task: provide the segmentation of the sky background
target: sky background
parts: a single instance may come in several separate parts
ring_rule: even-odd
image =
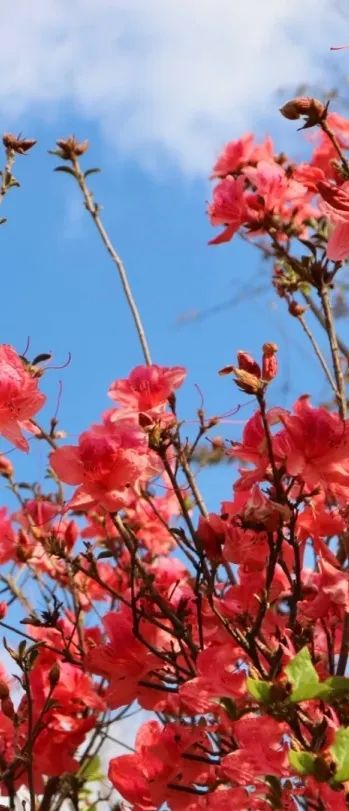
[[[71,356],[69,368],[49,371],[41,384],[49,398],[43,421],[55,413],[60,382],[64,383],[58,415],[71,443],[108,407],[107,388],[114,379],[125,376],[142,358],[116,272],[98,239],[71,178],[52,172],[58,161],[47,153],[57,138],[72,134],[91,143],[83,167],[100,166],[104,171],[90,179],[97,201],[103,205],[103,218],[127,269],[145,324],[154,360],[165,365],[186,365],[189,376],[178,402],[191,431],[202,392],[207,414],[223,414],[242,404],[238,414],[217,429],[225,437],[238,438],[253,405],[216,370],[233,361],[236,351],[243,348],[259,355],[262,343],[274,340],[279,346],[280,375],[270,390],[270,403],[289,406],[298,394],[312,393],[316,401],[327,397],[317,365],[297,323],[286,317],[284,304],[274,296],[270,283],[270,268],[238,238],[227,246],[207,247],[213,233],[205,216],[211,188],[208,179],[214,159],[225,142],[252,130],[261,138],[271,132],[278,152],[285,148],[298,159],[307,154],[307,144],[295,125],[279,116],[278,107],[303,83],[328,87],[329,77],[347,70],[349,52],[330,53],[330,45],[349,42],[349,2],[328,0],[62,0],[12,0],[1,8],[0,89],[0,130],[19,132],[38,139],[38,145],[28,156],[18,158],[15,173],[22,185],[7,196],[1,214],[9,219],[0,229],[2,296],[0,338],[23,352],[30,337],[29,357],[50,350],[57,366]],[[233,478],[232,467],[200,474],[209,509],[218,509],[220,499],[230,497]],[[15,451],[12,456],[20,478],[43,479],[47,449],[36,441],[28,458]],[[117,737],[133,737],[133,726],[125,723]],[[220,311],[205,318],[192,318],[217,307]]]
[[[71,177],[53,172],[58,160],[48,154],[58,138],[74,133],[91,146],[83,161],[84,168],[99,166],[103,171],[89,179],[106,225],[124,261],[142,314],[155,363],[187,366],[188,377],[179,399],[179,410],[190,431],[195,429],[196,410],[201,404],[200,389],[207,415],[225,414],[241,404],[240,412],[217,428],[224,437],[238,438],[253,407],[252,398],[244,397],[227,378],[218,378],[217,370],[233,360],[238,349],[247,349],[258,356],[265,340],[279,344],[280,375],[270,390],[270,403],[288,407],[299,393],[310,392],[318,400],[327,396],[316,361],[297,323],[286,316],[284,303],[275,296],[270,284],[270,269],[254,249],[237,238],[226,246],[208,247],[213,232],[205,214],[212,187],[208,178],[215,158],[226,141],[253,130],[260,139],[271,132],[277,152],[283,149],[302,159],[310,148],[296,124],[282,118],[277,109],[301,83],[326,87],[337,70],[345,74],[349,52],[330,52],[330,45],[349,41],[349,4],[323,0],[234,0],[32,0],[13,0],[2,12],[2,46],[0,50],[0,131],[15,131],[38,139],[38,145],[26,157],[19,157],[14,171],[22,186],[7,195],[1,212],[8,222],[0,228],[2,295],[0,338],[23,352],[30,338],[29,359],[41,352],[53,352],[52,366],[63,364],[71,353],[71,364],[63,370],[49,370],[41,383],[49,399],[41,422],[47,422],[55,412],[62,381],[58,418],[71,443],[110,405],[106,393],[111,381],[126,374],[143,359],[116,272],[99,240]],[[234,470],[223,469],[200,474],[209,509],[218,509],[219,501],[230,496]],[[34,441],[32,454],[11,453],[19,479],[43,479],[47,456],[45,444]]]
[[[258,353],[264,341],[276,341],[280,347],[280,377],[273,387],[273,402],[287,406],[298,393],[313,391],[320,397],[317,365],[297,326],[285,317],[284,305],[271,292],[269,270],[253,249],[236,239],[227,246],[207,247],[212,234],[205,212],[211,189],[208,177],[218,151],[226,141],[253,129],[260,138],[271,132],[278,150],[289,149],[296,158],[306,154],[307,145],[294,125],[279,116],[278,107],[301,82],[327,84],[329,74],[346,68],[347,52],[329,53],[330,46],[349,38],[346,2],[341,6],[330,0],[243,0],[72,0],[14,0],[2,10],[2,46],[0,50],[0,118],[2,131],[12,130],[38,139],[38,146],[27,156],[18,160],[15,172],[22,186],[7,196],[2,212],[9,220],[0,230],[2,277],[1,338],[22,352],[30,336],[29,356],[52,350],[55,364],[63,363],[70,352],[73,360],[65,370],[48,372],[42,384],[49,397],[48,416],[55,412],[60,379],[64,383],[58,416],[71,441],[107,407],[106,389],[112,380],[126,375],[142,359],[116,273],[98,239],[71,178],[52,172],[57,160],[47,153],[57,138],[73,133],[91,143],[83,166],[100,166],[104,171],[90,179],[96,198],[103,206],[103,218],[126,265],[144,320],[155,362],[188,366],[188,379],[180,400],[182,416],[192,424],[200,400],[196,386],[200,387],[208,413],[222,414],[245,401],[228,379],[217,378],[217,369],[232,361],[238,348]],[[45,466],[45,448],[37,442],[29,460],[13,453],[22,475],[41,477]],[[210,508],[231,492],[231,475],[224,471],[207,482]],[[223,436],[237,436],[252,407],[248,403],[238,415],[239,423],[221,427]],[[194,320],[182,316],[204,312],[222,304],[220,313]]]

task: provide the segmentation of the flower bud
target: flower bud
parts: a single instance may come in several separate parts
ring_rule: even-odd
[[[320,100],[309,97],[297,97],[285,103],[280,109],[282,115],[289,120],[297,120],[302,117],[306,119],[305,123],[303,128],[309,128],[319,124],[326,118],[328,105],[324,105]]]
[[[307,308],[301,305],[293,299],[289,304],[288,310],[291,315],[295,317],[299,317],[305,313]]]
[[[197,535],[209,559],[217,563],[222,561],[222,550],[225,540],[225,535],[226,525],[218,515],[210,514],[206,517],[200,517],[197,531]]]
[[[4,454],[0,454],[0,475],[4,476],[6,478],[11,478],[14,472],[14,470],[13,466],[11,462]]]
[[[71,136],[65,139],[60,139],[56,141],[60,153],[60,157],[65,160],[73,160],[78,157],[84,154],[88,149],[89,145],[87,139],[82,142],[78,142],[75,136]]]
[[[16,136],[10,133],[5,133],[2,138],[3,144],[6,150],[14,152],[18,154],[24,154],[34,146],[38,141],[31,139],[24,139],[19,136]]]
[[[50,669],[48,679],[49,677],[49,682],[51,690],[53,690],[56,685],[58,684],[60,677],[60,668],[57,662],[55,662]]]
[[[14,706],[12,700],[9,698],[4,698],[1,702],[1,709],[4,715],[11,719],[14,719],[15,715]]]
[[[279,349],[275,343],[265,343],[263,346],[263,351],[262,374],[263,380],[267,382],[271,381],[276,375],[278,370],[278,366],[276,357],[276,353]]]
[[[250,354],[244,351],[240,351],[237,353],[237,357],[239,369],[242,369],[258,377],[261,377],[261,371],[260,367]]]
[[[0,699],[1,701],[8,698],[10,693],[8,686],[3,680],[0,680]]]
[[[214,437],[211,441],[213,447],[218,449],[219,448],[224,448],[224,440],[222,437],[218,436],[216,437]]]
[[[242,369],[238,369],[237,367],[234,367],[234,372],[235,382],[238,387],[243,391],[248,394],[256,394],[260,393],[263,389],[263,382],[261,378]]]

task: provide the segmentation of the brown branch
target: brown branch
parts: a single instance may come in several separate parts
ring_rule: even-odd
[[[323,313],[313,300],[309,293],[303,292],[302,293],[303,298],[309,307],[309,308],[320,324],[326,331],[326,324]],[[345,344],[341,338],[337,336],[338,347],[346,359],[349,365],[349,347]]]
[[[124,293],[134,321],[135,326],[146,364],[150,366],[152,362],[150,352],[142,321],[128,278],[124,264],[120,256],[117,252],[101,220],[99,207],[94,201],[93,196],[87,185],[84,174],[81,169],[76,156],[72,161],[73,168],[75,176],[83,196],[86,208],[95,224],[96,228],[105,247],[117,269]]]
[[[335,380],[333,378],[329,368],[320,348],[318,344],[303,315],[299,315],[298,320],[301,324],[304,331],[311,343],[315,353],[319,361],[327,379],[336,397],[337,397],[337,388]]]
[[[346,177],[349,177],[349,163],[343,154],[342,150],[336,137],[334,133],[328,124],[325,118],[318,123],[320,127],[327,136],[331,142],[338,156],[340,161]]]
[[[319,296],[321,300],[326,328],[331,351],[333,368],[336,384],[337,392],[336,396],[339,412],[343,420],[346,419],[347,409],[347,404],[345,388],[345,382],[340,359],[339,347],[334,322],[332,309],[329,296],[329,290],[327,284],[323,283],[319,289]]]

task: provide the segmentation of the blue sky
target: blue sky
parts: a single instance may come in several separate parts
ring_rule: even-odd
[[[55,364],[64,362],[70,351],[72,359],[68,369],[47,372],[42,384],[48,396],[47,419],[55,412],[60,379],[64,386],[58,416],[70,442],[108,407],[107,388],[115,378],[126,375],[142,359],[115,271],[101,246],[70,177],[53,173],[56,160],[47,154],[57,138],[72,133],[91,142],[84,165],[103,167],[103,173],[90,178],[106,224],[124,260],[142,313],[155,362],[187,365],[188,379],[178,401],[190,431],[199,401],[196,385],[201,388],[208,414],[224,413],[244,403],[235,420],[246,419],[253,407],[217,370],[232,360],[241,347],[258,355],[265,340],[279,343],[280,376],[270,389],[271,404],[290,405],[298,393],[311,392],[317,400],[328,395],[321,383],[317,364],[299,329],[270,289],[270,271],[253,250],[236,239],[229,245],[210,249],[207,243],[212,234],[204,212],[211,188],[207,179],[217,152],[226,141],[252,129],[262,136],[271,131],[278,146],[301,157],[304,144],[294,125],[280,118],[276,107],[302,82],[327,84],[328,71],[339,64],[345,72],[347,52],[329,55],[329,46],[349,40],[345,0],[199,0],[31,0],[13,0],[2,9],[0,63],[0,131],[19,131],[40,141],[29,156],[19,159],[15,170],[22,187],[7,196],[1,215],[9,219],[0,229],[2,296],[0,339],[23,351],[30,336],[30,355],[52,350]],[[199,475],[209,509],[218,509],[219,501],[230,497],[235,470],[226,467]],[[28,458],[16,451],[12,456],[19,478],[43,479],[47,448],[36,441]],[[208,318],[178,325],[182,313],[200,312],[243,295],[242,302]],[[216,430],[224,436],[238,438],[243,425],[225,422]],[[116,732],[118,738],[133,740],[134,724],[126,721]],[[260,286],[266,289],[256,297],[246,292]],[[3,504],[9,495],[2,490]]]
[[[116,273],[100,244],[71,177],[52,173],[57,160],[47,154],[57,138],[72,133],[91,142],[83,165],[103,167],[103,172],[90,179],[98,201],[104,205],[103,218],[124,260],[144,318],[154,360],[167,365],[179,364],[188,366],[188,380],[180,400],[183,416],[191,423],[200,404],[196,386],[201,388],[208,414],[225,413],[246,399],[216,374],[242,347],[258,354],[264,340],[279,343],[281,374],[270,395],[274,403],[289,405],[296,394],[313,390],[318,398],[327,394],[319,385],[317,364],[299,331],[271,290],[269,269],[252,250],[237,239],[227,247],[207,247],[212,234],[204,210],[211,190],[207,178],[217,150],[224,142],[253,127],[262,136],[271,130],[280,148],[290,147],[295,155],[302,154],[302,139],[293,126],[278,116],[275,93],[281,86],[293,89],[299,80],[321,81],[330,45],[343,39],[343,21],[331,14],[331,0],[271,1],[264,5],[254,0],[235,5],[229,0],[184,3],[132,0],[78,0],[72,3],[36,0],[30,10],[22,0],[14,0],[4,15],[4,49],[0,56],[3,77],[0,88],[1,127],[38,138],[39,144],[28,157],[18,159],[16,174],[22,185],[6,198],[2,213],[9,221],[0,230],[3,305],[1,315],[1,339],[22,351],[30,335],[30,355],[52,350],[56,365],[73,355],[68,369],[48,372],[42,385],[49,396],[48,417],[55,411],[59,382],[64,381],[59,418],[71,441],[107,407],[106,387],[142,360]],[[209,504],[213,509],[219,497],[230,496],[232,472],[222,471],[215,480],[204,475]],[[16,455],[21,472],[42,477],[46,450],[37,442],[30,462]],[[239,296],[245,290],[242,302],[206,319],[178,323],[184,313],[201,312]],[[242,425],[227,424],[218,429],[225,436],[238,436]],[[252,412],[249,404],[236,417],[242,420]],[[264,285],[265,291],[254,297],[248,291]],[[309,27],[315,13],[323,25]]]

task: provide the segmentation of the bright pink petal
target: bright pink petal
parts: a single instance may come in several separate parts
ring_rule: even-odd
[[[327,245],[327,255],[330,260],[335,261],[342,261],[349,257],[349,222],[342,222],[335,226]]]
[[[54,450],[50,455],[50,463],[54,471],[60,480],[71,485],[77,485],[81,483],[83,478],[83,468],[79,459],[77,447],[68,445]]]
[[[238,229],[240,224],[233,224],[235,225],[230,225],[222,232],[217,237],[213,239],[208,242],[209,245],[215,245],[224,243],[230,241]]]
[[[29,444],[22,434],[18,423],[14,421],[9,421],[7,422],[1,422],[0,427],[0,434],[5,437],[8,441],[12,443],[18,448],[23,451],[28,452],[29,448]]]

